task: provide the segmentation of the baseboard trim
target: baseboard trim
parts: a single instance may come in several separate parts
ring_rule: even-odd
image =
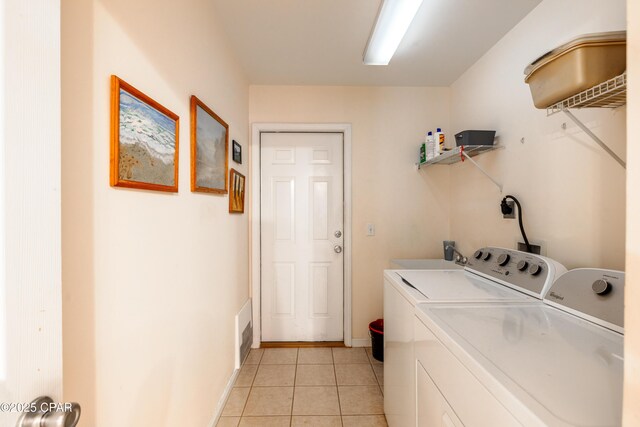
[[[360,339],[352,338],[352,347],[370,347],[371,345],[371,339],[369,338]]]
[[[224,390],[222,395],[219,400],[216,407],[213,419],[209,425],[209,427],[215,427],[219,420],[222,414],[223,409],[235,383],[237,377],[239,373],[239,369],[234,369],[234,370]]]

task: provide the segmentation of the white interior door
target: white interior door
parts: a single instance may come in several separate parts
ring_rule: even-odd
[[[61,153],[60,120],[60,1],[26,0],[1,0],[0,5],[0,118],[0,400],[0,426],[15,427],[21,406],[44,394],[58,402],[62,402],[61,233],[60,157]]]
[[[343,314],[344,260],[343,243],[344,225],[343,176],[343,133],[261,133],[261,327],[263,341],[343,341]]]

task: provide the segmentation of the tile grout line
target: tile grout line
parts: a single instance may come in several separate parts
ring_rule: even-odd
[[[341,406],[340,397],[340,393],[338,385],[336,366],[334,354],[333,349],[331,349],[331,353],[333,364],[334,378],[336,382],[336,390],[338,399],[338,403],[340,419],[340,426],[344,427],[342,410]]]
[[[239,417],[242,418],[250,393],[251,393],[252,385],[248,387],[249,389],[249,394],[248,394]],[[224,413],[224,409],[228,403],[230,398],[230,395],[228,395],[222,410]],[[234,381],[234,383],[232,387],[232,392],[234,388],[238,388],[240,387],[236,387],[237,379],[238,381],[239,373],[238,376]],[[240,371],[241,370],[246,366],[245,362],[249,355],[247,355],[247,356],[241,365]],[[255,375],[253,381],[252,379],[252,384],[255,379]],[[256,369],[256,376],[257,374],[257,367]],[[221,418],[224,416],[222,415],[219,417]]]
[[[293,411],[295,400],[297,376],[297,372],[299,359],[299,348],[297,348],[296,351],[296,356],[294,372],[293,388],[292,397],[292,401],[290,413],[290,417],[289,426],[292,427],[293,419]]]
[[[372,371],[373,369],[375,379],[378,386],[384,399],[384,393],[382,384],[380,384],[380,381],[376,373],[373,360],[378,360],[373,357],[373,353],[371,351],[371,356],[369,359],[369,355],[367,352],[367,358],[368,358],[371,365]]]
[[[257,377],[258,372],[262,362],[262,358],[264,355],[264,351],[263,351],[260,356],[260,360],[256,366],[256,371],[249,387],[249,392],[247,396],[247,398],[244,405],[238,425],[242,422],[242,418],[246,409],[247,403],[248,405],[249,398],[253,389],[253,386]]]
[[[373,357],[373,354],[371,354],[371,358],[370,360],[372,364],[372,368],[374,371],[374,375],[378,384],[379,389],[381,393],[383,401],[382,415],[385,416],[385,424],[386,422],[386,417],[384,414],[384,393],[383,388],[378,377],[374,368],[373,367],[373,362],[374,358],[376,361],[378,360]]]
[[[249,398],[253,389],[253,384],[257,375],[262,359],[263,355],[263,353],[262,353],[258,364],[256,368],[256,371],[252,380],[249,388],[249,392],[246,399],[241,412],[240,419],[238,423],[238,425],[242,422],[242,418],[246,409],[247,403],[248,405]],[[237,377],[236,380],[237,382]]]
[[[261,354],[256,368],[256,372],[252,380],[251,384],[249,388],[249,393],[246,400],[241,413],[239,424],[242,422],[242,418],[245,416],[244,413],[249,400],[249,398],[253,390],[255,381],[259,370],[262,365],[262,360],[264,356],[265,350],[263,350]]]
[[[373,360],[378,360],[373,357],[373,353],[371,353],[371,357],[369,357],[369,353],[367,353],[367,357],[370,363],[372,371],[373,371],[375,380],[378,387],[382,394],[382,392],[379,380],[374,367],[374,363]]]
[[[245,416],[246,407],[248,403],[249,397],[254,387],[255,379],[257,378],[257,374],[260,366],[263,366],[263,359],[266,349],[263,349],[263,352],[260,358],[259,364],[257,366],[256,373],[253,379],[247,399],[244,404],[242,413],[240,417],[240,422],[242,422],[242,418],[248,417],[250,416]],[[297,371],[298,354],[298,350],[296,347],[296,358],[295,362],[294,378],[292,399],[292,403],[289,415],[290,420],[288,425],[291,427],[292,422],[292,418],[293,402],[295,394],[295,378]],[[258,417],[278,417],[283,415],[258,415]],[[277,386],[264,386],[267,387],[279,387]],[[278,365],[277,363],[273,365]],[[256,387],[260,386],[255,386]]]
[[[374,366],[375,365],[377,366],[378,364],[383,362],[378,361],[373,355],[373,347],[371,347],[371,352],[370,356],[371,356],[369,359],[372,366],[371,366],[374,373],[374,376],[382,397],[382,414],[384,417],[384,394],[382,388],[382,386],[378,377],[377,372]],[[377,414],[378,417],[381,414]],[[385,418],[385,424],[386,422],[386,416]],[[367,353],[368,355],[369,357],[369,353]]]

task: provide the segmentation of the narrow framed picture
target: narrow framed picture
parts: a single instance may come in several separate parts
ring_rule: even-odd
[[[198,98],[192,95],[190,100],[191,114],[191,192],[198,192],[222,194],[227,194],[228,146],[229,128],[227,124]]]
[[[244,213],[245,191],[245,176],[239,173],[239,172],[232,168],[230,171],[230,178],[229,201],[229,213]]]
[[[113,74],[111,80],[111,139],[110,162],[110,185],[114,187],[123,187],[172,192],[178,192],[179,119],[177,115]]]
[[[242,148],[240,144],[237,141],[233,140],[232,157],[234,162],[241,164],[242,164]]]

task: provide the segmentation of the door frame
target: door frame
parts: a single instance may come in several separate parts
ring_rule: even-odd
[[[0,193],[0,325],[0,399],[5,402],[15,402],[20,406],[46,394],[58,402],[63,402],[62,226],[61,165],[62,146],[61,43],[61,1],[7,0],[0,5],[0,19],[3,23],[0,47],[3,53],[0,63]],[[15,425],[21,411],[3,409],[0,413],[0,425]],[[32,126],[32,117],[39,117],[39,126]]]
[[[344,227],[343,242],[344,252],[343,289],[343,338],[345,346],[350,347],[352,343],[352,238],[352,233],[351,150],[351,124],[345,123],[325,123],[321,124],[303,123],[253,123],[252,128],[251,157],[250,161],[251,181],[250,235],[251,239],[251,290],[253,325],[253,348],[259,348],[261,341],[261,234],[260,224],[261,214],[260,209],[261,167],[260,163],[261,153],[260,137],[262,132],[303,133],[343,133],[343,169]]]

